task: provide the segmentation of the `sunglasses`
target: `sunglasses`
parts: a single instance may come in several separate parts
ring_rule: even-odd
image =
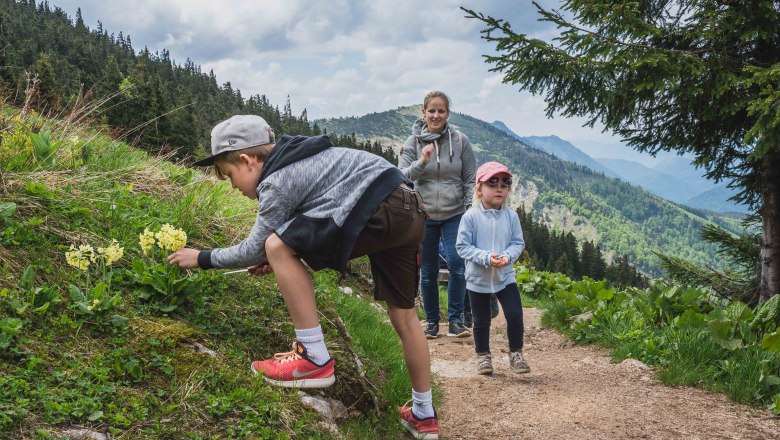
[[[513,182],[511,177],[505,177],[501,179],[498,178],[500,177],[493,177],[484,182],[492,188],[498,187],[499,181],[503,182],[502,188],[503,187],[511,187],[512,183]]]

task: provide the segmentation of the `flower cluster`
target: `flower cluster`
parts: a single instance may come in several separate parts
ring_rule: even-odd
[[[186,246],[187,240],[187,235],[183,230],[174,228],[171,224],[164,224],[159,231],[155,233],[146,228],[143,233],[139,234],[139,240],[142,251],[146,255],[150,252],[155,245],[164,250],[175,251]]]
[[[151,250],[154,247],[155,243],[154,233],[147,228],[146,228],[142,234],[139,234],[139,238],[141,249],[146,256]]]
[[[155,234],[155,238],[157,239],[159,247],[165,250],[176,251],[186,246],[187,240],[187,235],[183,230],[175,228],[169,224],[165,224],[161,227],[160,231]]]
[[[111,243],[106,248],[100,247],[96,252],[92,246],[88,244],[76,246],[72,244],[69,251],[65,253],[66,260],[68,264],[83,271],[87,271],[91,263],[95,263],[102,259],[107,267],[123,257],[124,250],[114,238]]]
[[[65,253],[67,263],[72,266],[84,271],[88,269],[91,260],[93,263],[96,259],[96,256],[93,247],[89,245],[81,245],[77,247],[74,245],[70,245],[70,251]]]
[[[111,243],[108,247],[102,248],[97,249],[99,255],[104,258],[106,265],[111,265],[115,262],[123,257],[124,253],[123,249],[114,238]]]

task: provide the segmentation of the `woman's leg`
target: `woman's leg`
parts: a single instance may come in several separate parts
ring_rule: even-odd
[[[438,278],[439,268],[438,260],[441,223],[433,220],[427,220],[425,228],[425,233],[422,245],[421,290],[426,319],[428,323],[438,325],[440,319],[439,304]]]
[[[462,215],[458,215],[445,221],[441,225],[441,233],[442,241],[446,249],[448,270],[449,271],[448,284],[448,319],[449,323],[458,323],[462,325],[462,317],[466,292],[465,271],[465,262],[458,254],[455,247],[458,229]]]

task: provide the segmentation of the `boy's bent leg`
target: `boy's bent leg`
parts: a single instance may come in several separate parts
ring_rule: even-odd
[[[402,344],[405,359],[412,383],[414,389],[422,392],[430,390],[430,358],[429,347],[414,309],[405,309],[394,306],[388,303],[388,314],[392,324],[399,336]]]
[[[388,314],[393,325],[401,340],[405,359],[412,383],[412,406],[408,406],[408,402],[399,408],[399,413],[402,425],[418,439],[438,439],[439,428],[438,417],[432,403],[432,393],[430,383],[430,356],[427,340],[420,326],[414,309],[407,309],[394,306],[388,303]]]
[[[297,341],[293,343],[292,351],[285,353],[277,353],[273,359],[252,362],[253,373],[262,373],[265,379],[273,385],[294,388],[323,388],[332,385],[335,381],[333,361],[327,351],[318,320],[313,286],[310,275],[292,248],[283,243],[277,235],[273,234],[266,241],[265,247],[269,262],[274,272],[285,303],[291,315],[296,332]]]
[[[276,234],[272,234],[266,241],[265,245],[268,261],[275,275],[281,293],[296,329],[306,329],[315,327],[319,325],[314,289],[311,276],[294,250],[285,244]]]

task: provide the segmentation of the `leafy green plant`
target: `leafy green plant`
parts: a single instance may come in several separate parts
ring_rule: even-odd
[[[17,338],[20,333],[23,326],[22,320],[15,318],[4,318],[0,320],[0,350],[4,351],[10,348]]]
[[[78,268],[81,272],[83,283],[82,287],[72,284],[68,286],[75,312],[80,315],[87,316],[96,316],[102,319],[107,317],[108,313],[117,307],[121,300],[121,292],[112,292],[113,272],[113,264],[124,256],[124,250],[114,239],[111,244],[104,248],[98,248],[97,253],[91,245],[70,246],[70,251],[66,253],[66,260],[69,265]],[[125,319],[116,315],[111,318],[111,324],[117,326],[124,324]]]
[[[9,303],[12,307],[17,315],[22,315],[28,311],[40,315],[46,313],[50,306],[60,302],[60,295],[56,288],[48,286],[35,287],[35,269],[29,265],[23,273],[19,283],[19,296],[9,298]]]
[[[140,245],[144,255],[148,256],[147,260],[136,258],[133,262],[130,277],[138,287],[136,293],[139,298],[150,302],[152,306],[165,313],[172,312],[184,303],[188,297],[201,290],[204,283],[203,277],[198,273],[186,273],[176,265],[168,264],[166,258],[167,252],[178,250],[186,245],[187,236],[184,231],[165,223],[156,234],[147,228],[139,237]]]
[[[33,150],[34,158],[38,165],[39,166],[45,169],[52,169],[56,164],[56,158],[55,154],[61,142],[57,141],[52,142],[51,137],[51,132],[42,132],[38,133],[31,133],[30,136],[33,146]]]
[[[10,219],[16,210],[17,206],[14,202],[0,202],[0,224]]]

